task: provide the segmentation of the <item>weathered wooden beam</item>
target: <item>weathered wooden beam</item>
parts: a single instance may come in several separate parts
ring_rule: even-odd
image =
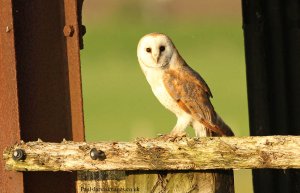
[[[39,141],[17,144],[5,150],[3,156],[8,170],[27,171],[83,171],[88,170],[92,171],[107,170],[194,170],[221,169],[267,168],[287,169],[288,168],[300,168],[300,136],[266,136],[264,137],[220,137],[190,138],[183,138],[175,142],[167,142],[161,139],[140,139],[133,142],[104,142],[94,143],[63,141],[62,143],[48,143]],[[16,161],[13,159],[13,155],[17,149],[22,149],[26,154],[26,158]],[[93,160],[90,155],[90,150],[95,148],[102,153],[97,160]]]
[[[183,192],[190,193],[234,193],[234,189],[233,170],[217,170],[195,171],[177,171],[171,170],[173,171],[101,171],[97,172],[83,171],[78,172],[77,179],[77,193],[83,193],[92,192],[90,193],[105,192],[107,193],[112,192],[147,192],[156,193],[175,192],[179,193]]]

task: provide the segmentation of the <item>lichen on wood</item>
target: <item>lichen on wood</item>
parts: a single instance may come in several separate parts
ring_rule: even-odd
[[[101,142],[95,143],[64,141],[60,143],[48,143],[40,141],[23,143],[17,144],[5,150],[3,156],[8,170],[27,171],[79,171],[128,170],[196,170],[219,169],[272,168],[284,169],[291,168],[300,168],[300,136],[266,136],[264,137],[215,137],[193,138],[183,138],[175,142],[165,141],[160,138],[152,139],[139,139],[133,142]],[[103,151],[105,155],[105,159],[101,160],[92,160],[89,153],[92,148]],[[12,160],[12,155],[15,149],[23,149],[26,153],[26,159],[18,161]]]

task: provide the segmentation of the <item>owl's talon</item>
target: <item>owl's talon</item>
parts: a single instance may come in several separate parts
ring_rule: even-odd
[[[165,141],[170,142],[180,141],[181,140],[185,137],[186,137],[186,133],[174,134],[170,133],[172,134],[167,134],[159,136],[159,138]]]

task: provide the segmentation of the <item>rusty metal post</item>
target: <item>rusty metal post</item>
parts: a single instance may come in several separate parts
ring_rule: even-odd
[[[83,46],[82,37],[84,34],[82,31],[83,26],[81,24],[81,14],[82,4],[83,0],[64,0],[65,22],[64,29],[67,25],[71,30],[71,34],[65,37],[66,49],[66,56],[68,68],[68,76],[70,104],[70,111],[72,119],[71,121],[72,127],[72,137],[73,141],[80,141],[84,140],[84,127],[82,103],[83,103],[82,98],[81,70],[80,65],[80,50]]]
[[[19,141],[20,139],[20,130],[19,119],[18,104],[17,89],[16,66],[15,54],[14,37],[13,21],[12,10],[12,0],[0,0],[0,152],[3,152],[4,148]],[[5,193],[23,193],[23,173],[9,172],[4,170],[4,165],[1,153],[0,160],[0,192]]]
[[[84,132],[82,102],[80,66],[80,59],[79,55],[81,42],[81,21],[78,21],[79,9],[81,12],[82,1],[80,0],[78,8],[77,0],[29,1],[18,0],[12,1],[0,0],[0,15],[0,94],[0,151],[6,146],[11,145],[20,139],[27,141],[41,139],[45,141],[59,142],[64,139],[79,141],[84,141]],[[1,158],[0,183],[1,191],[23,193],[21,192],[32,193],[40,192],[47,193],[76,192],[75,185],[76,173],[51,172],[13,173],[4,171]],[[64,26],[71,26],[70,35],[65,36]]]

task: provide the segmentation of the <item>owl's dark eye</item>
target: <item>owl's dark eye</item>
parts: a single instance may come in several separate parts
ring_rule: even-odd
[[[160,52],[163,52],[165,50],[165,46],[160,46],[159,48]]]
[[[146,52],[151,53],[152,49],[151,51],[151,48],[146,48]]]

